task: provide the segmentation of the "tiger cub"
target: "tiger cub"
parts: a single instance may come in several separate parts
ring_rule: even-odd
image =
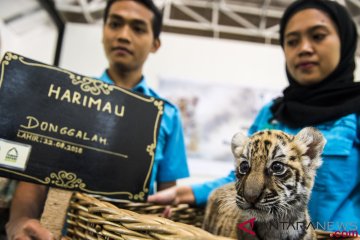
[[[239,132],[232,138],[232,151],[236,161],[236,182],[217,189],[210,196],[206,210],[203,228],[215,234],[242,239],[283,240],[309,240],[316,239],[316,235],[311,225],[307,207],[317,169],[322,164],[321,155],[326,141],[319,131],[310,127],[302,129],[295,137],[278,130],[268,130],[257,132],[249,138]],[[241,229],[236,224],[246,222],[250,223],[245,226],[249,231]],[[248,228],[253,223],[253,229]]]

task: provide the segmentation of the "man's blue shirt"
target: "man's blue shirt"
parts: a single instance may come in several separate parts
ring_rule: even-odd
[[[144,76],[137,85],[132,90],[143,94],[149,96],[155,97],[164,100],[165,105],[164,108],[164,113],[161,120],[154,162],[150,182],[150,194],[153,194],[155,189],[154,186],[155,181],[158,183],[176,181],[177,179],[184,178],[189,176],[189,172],[187,163],[183,132],[182,127],[179,110],[174,105],[163,99],[147,85]],[[105,70],[99,79],[108,84],[115,84]]]

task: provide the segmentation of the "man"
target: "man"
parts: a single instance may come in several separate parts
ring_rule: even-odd
[[[136,91],[150,96],[159,97],[156,93],[147,86],[142,72],[143,66],[149,54],[157,51],[160,46],[159,36],[162,23],[162,15],[151,0],[109,0],[104,13],[103,40],[104,49],[109,62],[109,67],[103,74],[100,79],[105,82]],[[157,146],[150,184],[150,194],[154,192],[154,183],[157,182],[157,190],[165,189],[176,185],[176,179],[189,176],[186,158],[182,129],[178,109],[165,100],[164,114],[161,122]],[[15,193],[11,208],[10,220],[6,227],[9,239],[52,239],[52,235],[47,229],[43,228],[38,220],[41,215],[46,197],[47,188],[43,186],[20,182]]]

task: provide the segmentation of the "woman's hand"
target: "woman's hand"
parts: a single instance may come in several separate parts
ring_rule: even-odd
[[[175,205],[183,203],[194,204],[195,202],[195,198],[193,193],[191,187],[187,186],[174,186],[158,192],[148,197],[148,202],[155,203],[155,204],[168,205]],[[169,218],[171,217],[171,207],[167,206],[162,214],[162,217]]]
[[[174,186],[158,192],[153,195],[150,195],[148,198],[148,202],[164,205],[173,205],[178,204],[178,198],[176,195],[178,186]]]
[[[190,186],[175,186],[158,192],[148,197],[148,202],[165,205],[174,205],[182,203],[194,204],[195,203],[195,199],[194,195]]]

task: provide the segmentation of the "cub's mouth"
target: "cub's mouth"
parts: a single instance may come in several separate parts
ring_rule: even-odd
[[[236,198],[236,203],[237,207],[245,213],[254,217],[262,218],[263,217],[269,218],[278,216],[283,209],[281,209],[277,203],[273,203],[270,205],[262,205],[264,204],[258,202],[254,203],[251,203],[237,199]]]
[[[237,207],[242,210],[246,211],[250,211],[249,210],[262,212],[263,211],[268,212],[268,209],[265,208],[258,203],[250,203],[245,201],[241,201],[237,199],[236,202]]]

